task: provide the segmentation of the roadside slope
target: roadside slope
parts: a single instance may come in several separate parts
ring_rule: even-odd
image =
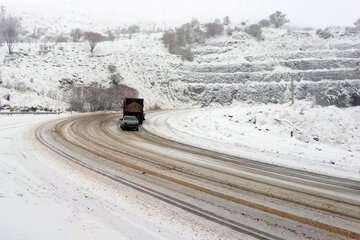
[[[194,110],[171,111],[148,114],[144,128],[155,134],[175,141],[240,157],[283,166],[314,172],[359,180],[360,176],[360,145],[359,124],[360,112],[358,107],[342,109],[334,107],[316,107],[307,102],[299,102],[293,106],[272,104],[266,105],[249,105],[243,104],[233,107],[213,109],[209,108]],[[290,137],[292,132],[295,137]]]

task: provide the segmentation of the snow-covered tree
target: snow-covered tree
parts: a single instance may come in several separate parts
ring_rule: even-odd
[[[11,16],[8,16],[4,15],[0,20],[0,30],[2,41],[3,41],[7,44],[9,54],[13,54],[13,50],[14,44],[19,41],[19,36],[21,28],[21,22],[19,18]]]
[[[287,23],[291,22],[287,19],[285,14],[279,11],[278,11],[274,13],[269,16],[270,21],[273,26],[274,24],[274,27],[279,28],[286,24]]]
[[[227,17],[224,17],[223,24],[226,26],[230,25],[231,23],[230,17],[229,16],[225,16]]]
[[[73,29],[70,34],[73,40],[73,42],[79,42],[81,39],[83,35],[83,33],[81,29],[77,28],[75,29]]]
[[[90,48],[90,52],[93,53],[97,44],[104,41],[105,39],[105,38],[102,34],[95,32],[85,32],[84,34],[85,38],[89,43]]]

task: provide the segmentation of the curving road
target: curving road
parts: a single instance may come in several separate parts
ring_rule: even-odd
[[[163,139],[143,130],[139,132],[122,132],[117,127],[118,114],[109,113],[79,115],[71,118],[53,121],[38,128],[36,132],[37,139],[52,151],[64,157],[96,172],[174,206],[202,217],[240,233],[256,239],[360,239],[360,183],[354,181],[310,173],[239,158],[189,146]]]

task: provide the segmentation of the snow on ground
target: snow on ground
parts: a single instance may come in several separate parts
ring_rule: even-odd
[[[143,127],[156,134],[176,141],[241,157],[289,167],[360,180],[360,107],[342,109],[334,107],[325,107],[313,106],[310,102],[300,101],[294,105],[284,104],[252,105],[239,103],[232,107],[208,108],[194,110],[172,111],[148,114],[148,120]],[[295,137],[290,137],[292,131]]]
[[[42,116],[23,115],[19,116],[6,116],[2,115],[0,121],[0,239],[15,240],[45,240],[52,239],[56,240],[71,239],[140,239],[172,239],[176,240],[191,239],[236,239],[227,228],[221,227],[154,199],[148,196],[86,170],[77,165],[58,158],[44,149],[40,144],[35,141],[33,131],[34,126],[46,121],[58,118],[56,115]]]
[[[12,56],[8,55],[4,46],[0,51],[1,74],[0,85],[3,89],[0,93],[0,99],[3,99],[4,94],[14,93],[18,96],[30,93],[34,96],[25,103],[18,102],[30,107],[35,105],[43,98],[66,101],[63,92],[64,87],[59,83],[63,80],[72,81],[75,85],[96,82],[108,87],[110,74],[108,68],[111,64],[117,68],[116,73],[120,74],[124,79],[121,83],[137,89],[142,97],[146,97],[148,107],[157,104],[166,108],[175,106],[168,88],[160,83],[168,81],[169,64],[178,58],[166,52],[160,40],[161,35],[157,34],[147,35],[141,34],[130,39],[126,38],[111,42],[105,42],[98,45],[93,56],[90,54],[88,42],[76,43],[27,43],[17,44],[16,49],[17,53]]]
[[[124,79],[121,83],[137,89],[142,97],[146,98],[147,106],[158,105],[164,109],[200,106],[207,106],[213,103],[229,104],[233,101],[244,101],[281,103],[287,100],[286,93],[291,79],[295,80],[297,89],[296,98],[301,99],[314,95],[325,96],[330,88],[341,90],[358,89],[360,84],[358,67],[360,52],[359,36],[339,36],[329,39],[321,39],[312,31],[301,31],[277,29],[264,29],[265,41],[257,41],[245,33],[240,31],[231,36],[222,36],[207,40],[206,44],[192,46],[196,57],[193,62],[182,61],[180,56],[170,54],[161,42],[162,33],[145,34],[141,33],[132,36],[122,35],[115,42],[105,42],[98,44],[92,57],[87,42],[73,43],[56,43],[43,40],[31,43],[20,43],[15,46],[16,55],[8,56],[5,46],[0,49],[1,79],[1,87],[21,95],[30,91],[34,100],[25,101],[27,106],[32,106],[38,102],[37,98],[47,98],[66,101],[61,80],[67,80],[76,84],[87,84],[96,82],[108,87],[110,75],[108,68],[111,65],[116,66],[118,74]],[[0,99],[4,97],[1,92]]]

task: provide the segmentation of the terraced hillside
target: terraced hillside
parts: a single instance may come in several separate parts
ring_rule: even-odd
[[[231,38],[221,38],[210,41],[207,46],[200,46],[195,49],[197,57],[194,63],[182,65],[175,70],[176,74],[167,84],[177,92],[176,97],[185,101],[191,101],[207,105],[212,102],[225,103],[230,103],[234,100],[276,103],[290,101],[291,80],[294,80],[295,95],[297,99],[314,98],[322,105],[333,104],[342,105],[342,98],[348,98],[352,104],[359,104],[360,74],[360,36],[342,37],[326,40],[321,39],[313,32],[294,32],[267,30],[266,35],[266,41],[258,42],[241,32]]]

